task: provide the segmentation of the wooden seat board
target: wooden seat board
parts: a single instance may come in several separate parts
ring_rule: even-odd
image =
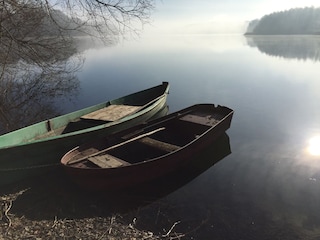
[[[102,154],[104,155],[92,156],[94,157],[89,157],[88,160],[89,161],[102,168],[113,168],[117,167],[130,165],[131,164],[123,160],[109,154]]]
[[[141,106],[120,105],[119,105],[110,105],[106,107],[90,113],[82,116],[81,119],[91,119],[96,120],[111,121],[115,121],[120,119],[126,116],[134,113],[140,110]]]
[[[209,126],[213,126],[220,122],[219,117],[217,118],[211,115],[203,116],[196,115],[192,114],[187,114],[180,118],[180,120],[181,120],[198,124]]]

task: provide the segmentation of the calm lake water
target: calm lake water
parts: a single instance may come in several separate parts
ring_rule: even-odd
[[[211,167],[185,185],[175,186],[177,179],[167,182],[161,188],[169,191],[158,199],[128,213],[137,218],[137,227],[165,234],[173,225],[176,232],[185,234],[185,239],[320,239],[320,38],[308,36],[276,37],[256,37],[207,35],[191,36],[177,36],[145,37],[134,41],[128,41],[116,46],[96,49],[89,49],[84,52],[85,62],[81,71],[77,75],[80,82],[79,94],[69,102],[64,102],[63,113],[114,98],[168,81],[171,86],[168,99],[169,113],[197,103],[213,103],[230,107],[235,111],[231,127],[214,151],[203,157],[195,157],[200,160],[215,158],[218,151],[227,149],[225,155]]]
[[[320,233],[320,60],[320,38],[308,36],[276,37],[254,37],[202,35],[198,36],[164,36],[156,38],[147,37],[131,42],[127,42],[115,47],[91,49],[84,52],[86,60],[82,71],[78,74],[81,88],[76,104],[65,107],[67,111],[110,99],[154,85],[158,84],[162,81],[170,81],[171,87],[168,103],[170,112],[198,103],[215,103],[233,108],[235,112],[231,128],[227,132],[230,142],[231,153],[187,184],[167,195],[139,209],[138,226],[161,232],[163,227],[160,223],[166,221],[167,229],[176,222],[174,230],[186,234],[185,239],[320,239]]]

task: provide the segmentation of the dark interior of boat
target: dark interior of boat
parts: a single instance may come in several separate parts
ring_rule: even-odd
[[[140,140],[132,142],[128,144],[123,147],[117,148],[108,152],[109,154],[125,161],[131,164],[147,160],[161,156],[172,151],[174,151],[182,147],[195,139],[202,134],[212,126],[210,126],[196,123],[177,119],[177,120],[170,122],[170,124],[166,125],[164,130],[155,133],[148,137],[141,138]]]
[[[97,126],[107,123],[106,121],[91,119],[80,119],[77,121],[69,122],[63,131],[62,134],[65,134],[77,131],[86,129]]]
[[[78,167],[110,168],[124,166],[142,162],[162,156],[180,149],[184,147],[191,142],[200,137],[211,128],[220,122],[224,115],[223,113],[214,113],[207,111],[196,112],[192,111],[181,115],[177,118],[175,117],[168,121],[163,121],[163,124],[159,124],[157,120],[154,125],[144,127],[138,126],[136,131],[128,130],[126,134],[121,133],[110,138],[106,138],[106,141],[99,141],[89,147],[82,146],[84,147],[80,151],[83,157],[69,164],[77,164]]]

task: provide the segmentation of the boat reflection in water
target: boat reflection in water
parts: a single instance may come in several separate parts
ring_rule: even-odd
[[[1,189],[0,194],[8,196],[13,195],[20,195],[14,201],[14,207],[10,212],[18,216],[24,216],[30,219],[43,220],[54,219],[57,214],[60,218],[73,219],[79,219],[100,216],[109,216],[119,213],[135,213],[140,207],[147,206],[176,191],[181,189],[204,172],[223,159],[231,153],[230,144],[228,135],[225,133],[218,138],[210,143],[210,145],[193,157],[192,161],[177,170],[145,184],[138,185],[134,188],[127,189],[120,191],[107,191],[103,193],[89,193],[78,188],[67,179],[62,169],[53,171],[47,175],[34,178],[18,183],[12,185],[6,189]],[[132,220],[131,216],[124,218],[129,219]]]
[[[214,165],[226,157],[231,154],[230,140],[228,135],[225,133],[218,138],[212,141],[209,146],[199,153],[194,155],[191,161],[177,170],[160,177],[152,181],[138,185],[133,188],[126,189],[116,192],[116,191],[111,194],[108,192],[106,200],[118,211],[125,211],[129,208],[133,208],[151,203],[174,192],[183,187],[195,179]]]

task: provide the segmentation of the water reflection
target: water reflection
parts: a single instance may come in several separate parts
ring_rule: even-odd
[[[141,184],[135,188],[131,188],[121,192],[92,193],[88,193],[79,188],[72,183],[61,169],[56,169],[44,176],[27,179],[22,182],[13,184],[0,190],[0,195],[10,195],[17,192],[24,192],[13,203],[12,213],[32,219],[42,220],[55,218],[55,216],[59,216],[59,218],[76,219],[101,216],[112,216],[112,214],[121,212],[128,213],[122,217],[130,222],[132,221],[132,214],[138,217],[141,206],[148,206],[150,203],[161,204],[161,200],[157,203],[155,201],[177,190],[196,178],[204,172],[223,159],[231,153],[229,135],[225,134],[215,140],[203,151],[195,156],[190,164],[183,166],[178,170],[162,177],[149,183]]]
[[[171,83],[171,88],[168,100],[171,112],[198,102],[211,102],[226,105],[235,109],[236,115],[228,133],[232,141],[232,154],[215,164],[202,174],[183,186],[176,186],[177,180],[161,184],[158,193],[150,194],[145,199],[146,207],[132,213],[131,221],[139,212],[138,223],[141,228],[160,232],[165,226],[167,230],[178,220],[183,220],[174,230],[181,228],[183,233],[196,229],[192,234],[195,239],[315,239],[320,236],[320,183],[320,157],[313,155],[317,147],[310,139],[319,135],[320,109],[319,67],[320,63],[317,53],[318,45],[317,37],[302,36],[298,37],[275,37],[247,38],[252,47],[260,49],[260,51],[244,47],[243,38],[233,41],[222,41],[222,36],[217,40],[227,46],[216,44],[216,36],[201,37],[207,41],[186,41],[185,35],[174,42],[170,39],[161,45],[154,45],[160,41],[133,48],[106,49],[87,56],[88,60],[83,72],[79,76],[82,81],[81,96],[76,100],[80,107],[106,99],[124,95],[130,89],[140,89],[153,82],[165,79]],[[95,198],[75,191],[60,174],[56,173],[35,180],[31,188],[13,203],[12,213],[22,216],[53,220],[56,215],[62,218],[103,216],[114,210],[113,205],[101,198]],[[274,61],[260,52],[283,57],[280,61]],[[133,203],[130,199],[123,198],[121,203]],[[157,196],[161,198],[150,204],[150,198],[155,199]],[[291,59],[308,59],[307,63]],[[300,39],[300,43],[294,44],[293,39]],[[137,202],[144,198],[136,195]],[[47,183],[53,178],[55,183]],[[243,56],[239,62],[239,54]]]
[[[4,70],[1,75],[0,88],[0,134],[15,130],[42,120],[56,116],[60,114],[61,109],[57,109],[54,105],[55,100],[58,98],[62,99],[64,97],[69,99],[76,94],[79,87],[79,82],[75,74],[81,65],[81,60],[77,58],[61,61],[45,68],[41,68],[31,64],[22,61],[6,66],[0,66]]]
[[[315,156],[320,156],[320,136],[316,136],[312,137],[309,141],[308,151],[310,155]]]
[[[246,36],[247,43],[250,47],[257,48],[263,53],[273,56],[281,57],[291,59],[305,60],[320,61],[320,37],[316,36]]]
[[[27,63],[21,60],[11,64],[1,63],[0,67],[3,70],[0,77],[0,134],[6,133],[36,122],[59,115],[61,110],[54,106],[55,99],[70,99],[77,93],[79,86],[79,82],[75,73],[80,69],[83,60],[77,56],[71,58],[66,56],[65,60],[49,65],[45,68],[40,67],[33,64]]]
[[[121,206],[128,207],[128,197],[131,203],[136,202],[151,202],[155,200],[168,195],[171,193],[176,191],[184,186],[196,178],[215,164],[222,160],[226,157],[231,154],[230,140],[228,135],[225,132],[223,135],[216,139],[211,142],[211,144],[202,151],[196,154],[192,157],[192,161],[187,164],[188,165],[183,165],[177,170],[150,182],[143,184],[139,185],[134,188],[124,190],[124,192],[117,193],[121,195],[125,193],[125,198],[121,196],[121,199],[126,199],[126,203]],[[117,201],[117,205],[120,203]]]

